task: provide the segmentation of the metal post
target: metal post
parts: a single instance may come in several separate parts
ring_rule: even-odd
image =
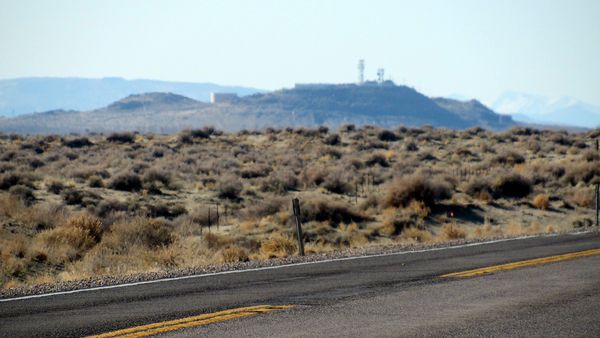
[[[219,230],[219,224],[220,226],[219,217],[219,203],[216,203],[216,218],[217,226],[217,230]]]
[[[294,198],[292,201],[293,208],[293,212],[295,217],[296,223],[297,237],[299,250],[299,254],[300,256],[304,256],[305,255],[303,242],[303,237],[301,224],[300,215],[300,209],[299,202],[298,198]]]

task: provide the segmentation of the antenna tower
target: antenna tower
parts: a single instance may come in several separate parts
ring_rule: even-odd
[[[384,82],[384,70],[383,68],[379,68],[377,71],[377,81],[380,85],[381,84]]]
[[[360,59],[358,63],[358,74],[359,76],[358,80],[361,85],[364,83],[364,72],[365,66],[364,59]]]

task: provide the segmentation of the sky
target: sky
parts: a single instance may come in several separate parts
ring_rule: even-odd
[[[347,83],[357,81],[357,60],[365,59],[367,78],[375,79],[377,67],[384,68],[387,77],[399,84],[409,85],[430,96],[444,96],[456,94],[490,103],[504,91],[509,90],[552,96],[569,95],[600,106],[600,0],[504,0],[488,1],[454,0],[414,1],[288,0],[142,1],[112,0],[61,1],[0,0],[0,79],[37,76],[84,77],[101,77],[116,76],[131,79],[152,79],[241,85],[266,89],[277,89],[307,82]]]

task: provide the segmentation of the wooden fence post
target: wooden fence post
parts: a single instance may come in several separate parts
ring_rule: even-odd
[[[216,218],[217,226],[217,230],[219,230],[220,221],[219,218],[219,203],[216,203]]]
[[[211,209],[209,205],[208,210],[208,223],[209,233],[211,229]]]
[[[296,223],[297,239],[298,241],[299,253],[300,257],[305,255],[304,251],[303,238],[300,216],[301,217],[299,202],[298,198],[294,198],[292,201],[293,211],[295,217]]]

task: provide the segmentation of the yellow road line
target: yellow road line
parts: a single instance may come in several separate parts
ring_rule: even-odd
[[[583,257],[591,256],[600,254],[600,249],[593,249],[582,251],[559,255],[552,256],[534,259],[516,262],[498,265],[486,267],[470,270],[446,274],[440,277],[452,277],[469,277],[492,273],[497,272],[538,265],[551,263]]]
[[[268,305],[258,305],[249,307],[237,308],[213,313],[205,314],[167,321],[138,326],[130,328],[113,331],[98,335],[87,337],[90,338],[109,338],[116,337],[123,338],[144,337],[191,327],[205,325],[247,316],[256,315],[254,314],[269,312],[291,308],[291,305],[274,306]]]

